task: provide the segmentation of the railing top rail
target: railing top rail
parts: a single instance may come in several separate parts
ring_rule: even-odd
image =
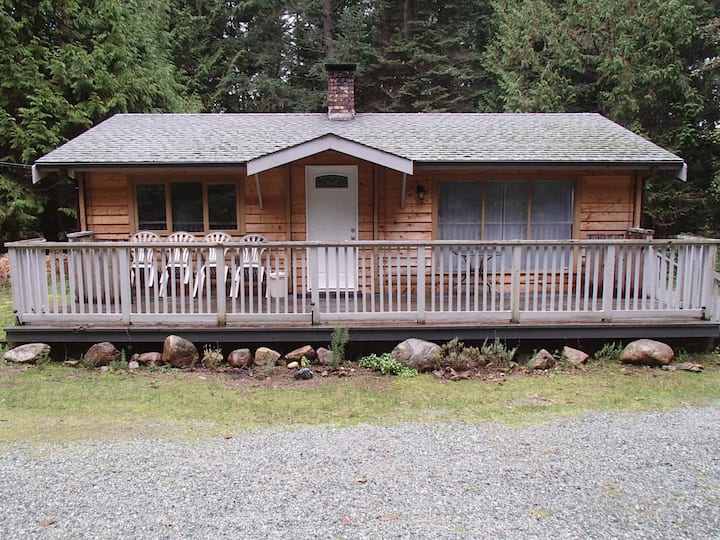
[[[594,246],[603,245],[668,247],[667,246],[720,245],[720,239],[693,237],[695,238],[642,240],[632,239],[581,239],[559,240],[506,240],[502,241],[488,240],[443,240],[409,241],[387,240],[331,242],[305,241],[271,241],[260,243],[253,243],[236,241],[228,242],[209,242],[197,241],[185,244],[189,247],[198,248],[216,247],[241,248],[257,245],[265,247],[294,247],[298,248],[313,247],[393,247],[493,247],[497,248],[517,246]],[[27,240],[7,243],[6,247],[10,249],[21,249],[36,248],[51,249],[128,248],[149,247],[166,248],[179,247],[177,242],[157,241],[148,242],[112,241],[51,242],[40,240]]]

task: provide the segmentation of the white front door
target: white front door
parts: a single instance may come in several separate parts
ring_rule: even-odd
[[[333,242],[357,240],[358,214],[357,166],[307,166],[306,170],[307,222],[307,237],[308,241]],[[355,288],[357,260],[356,249],[347,247],[319,249],[317,256],[317,269],[313,263],[315,257],[310,257],[310,273],[317,272],[319,289],[338,290],[349,290]]]

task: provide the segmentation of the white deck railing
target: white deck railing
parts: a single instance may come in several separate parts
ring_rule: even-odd
[[[258,244],[197,242],[180,246],[168,243],[94,242],[60,243],[29,241],[9,244],[14,307],[20,323],[41,323],[145,325],[183,323],[213,324],[378,322],[385,321],[443,322],[602,321],[663,318],[720,320],[720,281],[714,271],[717,240],[694,239],[690,240],[606,240],[475,242],[351,242],[347,243],[273,242]]]

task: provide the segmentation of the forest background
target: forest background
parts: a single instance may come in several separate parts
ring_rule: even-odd
[[[328,62],[357,62],[356,109],[360,112],[598,112],[682,156],[690,166],[687,183],[667,177],[651,178],[646,187],[644,226],[656,229],[659,237],[683,232],[720,236],[720,0],[528,0],[513,2],[494,0],[54,0],[0,0],[0,178],[0,240],[7,241],[41,235],[54,240],[75,228],[76,185],[70,177],[52,176],[33,186],[29,167],[37,158],[113,114],[123,112],[317,112],[325,110],[326,85],[324,66]]]

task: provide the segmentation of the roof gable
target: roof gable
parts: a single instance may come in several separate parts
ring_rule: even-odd
[[[333,150],[401,172],[409,174],[413,174],[413,164],[412,160],[373,148],[369,147],[333,134],[326,135],[274,152],[249,160],[246,165],[248,174],[254,174],[329,150]]]

